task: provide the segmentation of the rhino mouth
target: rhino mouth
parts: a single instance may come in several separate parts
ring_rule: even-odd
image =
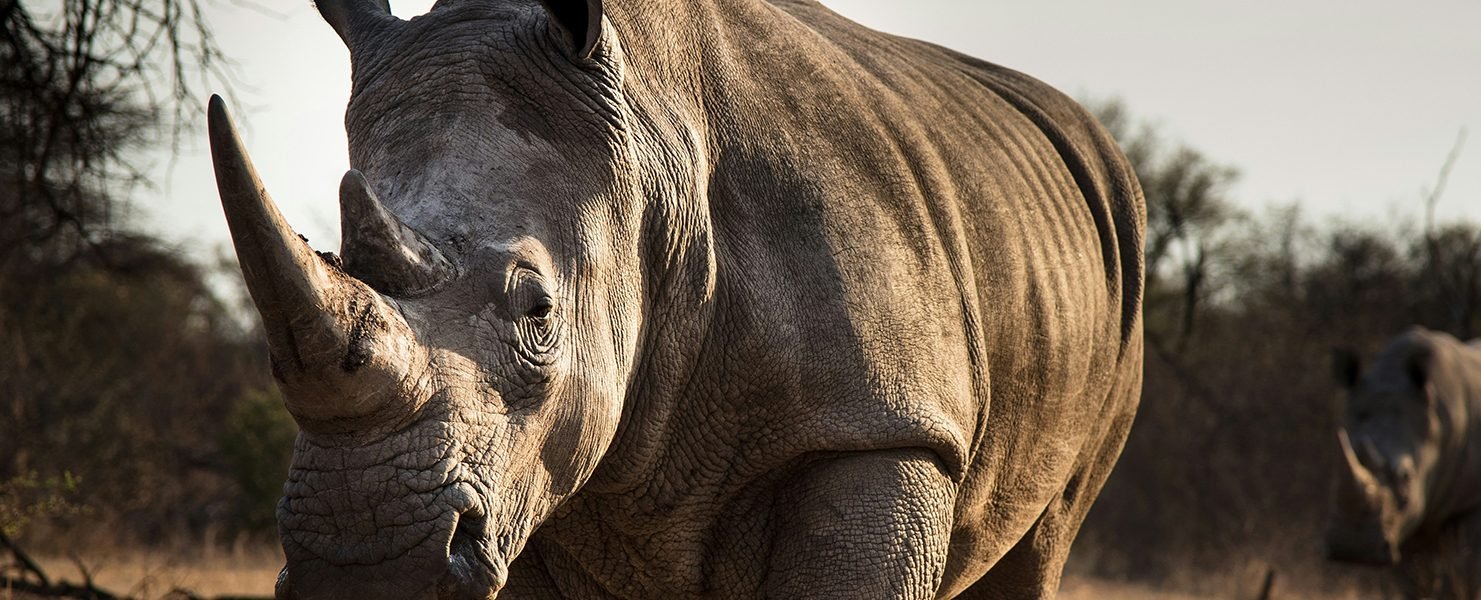
[[[459,519],[448,546],[447,570],[438,583],[438,598],[453,599],[478,599],[493,598],[507,581],[507,561],[502,557],[507,556],[494,545],[488,518],[482,510],[465,512]]]
[[[506,582],[508,553],[496,542],[503,528],[498,495],[470,471],[462,444],[454,438],[448,421],[428,414],[409,427],[376,440],[364,440],[354,445],[327,444],[308,433],[300,435],[278,510],[279,532],[288,563],[276,589],[278,599],[348,598],[424,598],[473,599],[492,598]],[[434,402],[432,413],[444,411]]]
[[[1400,557],[1397,546],[1385,537],[1376,522],[1365,526],[1357,524],[1333,524],[1328,530],[1325,543],[1328,558],[1336,561],[1381,566],[1397,564]]]

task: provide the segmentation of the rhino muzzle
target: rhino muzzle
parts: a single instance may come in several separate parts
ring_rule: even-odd
[[[287,563],[277,583],[278,598],[301,600],[340,598],[388,599],[395,598],[483,599],[492,597],[505,583],[508,558],[517,550],[494,542],[506,538],[495,534],[496,506],[488,504],[489,493],[464,461],[461,446],[444,421],[422,419],[399,434],[352,447],[318,444],[312,439],[299,439],[277,512],[279,531]]]
[[[1329,558],[1339,561],[1377,565],[1389,565],[1396,564],[1400,558],[1397,546],[1389,542],[1379,528],[1360,524],[1334,524],[1328,529],[1325,541],[1326,552]]]
[[[347,568],[329,565],[321,561],[291,562],[281,570],[275,588],[275,597],[279,600],[328,600],[346,598],[366,600],[389,600],[406,598],[436,600],[483,600],[495,597],[505,584],[508,567],[501,562],[491,562],[479,555],[472,536],[464,537],[462,525],[455,527],[451,542],[446,546],[426,544],[386,563]]]
[[[465,514],[438,520],[433,526],[438,528],[419,544],[388,559],[361,565],[354,564],[338,565],[321,559],[291,560],[280,572],[275,589],[275,597],[280,600],[326,600],[348,598],[370,600],[411,598],[433,600],[483,600],[495,597],[506,582],[507,566],[502,559],[489,559],[483,535],[470,532],[482,526],[485,520]],[[371,539],[365,547],[371,547],[388,543]],[[399,532],[392,530],[384,533],[391,536]]]

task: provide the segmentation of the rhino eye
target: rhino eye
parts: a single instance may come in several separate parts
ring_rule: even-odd
[[[546,295],[540,295],[525,312],[525,317],[519,320],[516,326],[519,332],[519,344],[527,359],[536,364],[548,364],[548,358],[544,358],[555,348],[557,337],[554,300]]]
[[[553,300],[547,296],[541,296],[528,311],[526,316],[537,321],[543,325],[549,322],[554,307]]]

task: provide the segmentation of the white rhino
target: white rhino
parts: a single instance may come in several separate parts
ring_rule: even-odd
[[[1349,393],[1344,417],[1336,432],[1344,462],[1337,474],[1330,519],[1327,528],[1327,552],[1333,559],[1382,564],[1397,563],[1403,543],[1419,532],[1431,532],[1481,507],[1481,399],[1481,340],[1465,344],[1447,334],[1413,326],[1389,343],[1365,374],[1357,357],[1348,351],[1337,352],[1334,373]]]
[[[819,598],[1046,597],[1056,589],[1073,538],[1124,445],[1141,386],[1144,204],[1132,169],[1105,130],[1074,101],[1025,75],[921,42],[871,32],[810,1],[719,0],[443,0],[427,15],[402,22],[375,0],[320,0],[319,11],[350,48],[354,85],[346,116],[352,167],[341,185],[342,258],[316,253],[287,226],[257,179],[219,98],[210,103],[209,121],[219,189],[249,288],[265,323],[274,371],[301,431],[278,515],[287,564],[277,584],[281,598]]]
[[[1329,555],[1338,560],[1383,564],[1398,563],[1404,542],[1419,533],[1433,532],[1481,509],[1481,340],[1466,344],[1445,333],[1413,327],[1392,340],[1365,374],[1355,354],[1338,352],[1335,373],[1349,392],[1344,418],[1337,431],[1344,462],[1338,471],[1326,542]]]

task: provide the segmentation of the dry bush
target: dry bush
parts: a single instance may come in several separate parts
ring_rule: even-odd
[[[1177,184],[1200,179],[1187,165],[1209,164],[1205,182],[1230,171],[1179,150],[1174,161],[1159,160],[1158,145],[1113,118],[1139,168],[1149,205],[1149,227],[1149,270],[1145,317],[1147,349],[1143,402],[1124,454],[1088,520],[1076,549],[1074,570],[1099,575],[1227,591],[1227,579],[1253,581],[1271,565],[1288,585],[1323,594],[1360,588],[1363,597],[1402,597],[1410,587],[1395,571],[1338,565],[1325,561],[1321,541],[1333,476],[1341,462],[1334,434],[1342,396],[1329,374],[1331,350],[1341,346],[1371,353],[1412,323],[1466,337],[1481,327],[1481,227],[1458,222],[1426,231],[1401,225],[1387,227],[1308,223],[1294,207],[1255,220],[1232,209],[1219,186]],[[1185,249],[1153,254],[1151,248]]]

